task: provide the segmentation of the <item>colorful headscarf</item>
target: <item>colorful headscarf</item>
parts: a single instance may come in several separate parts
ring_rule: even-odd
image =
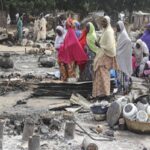
[[[74,27],[73,23],[73,19],[69,17],[66,21],[66,27],[67,29],[72,28]]]
[[[88,58],[87,55],[81,46],[78,39],[77,38],[75,34],[74,29],[70,28],[68,28],[68,31],[65,38],[63,46],[60,48],[58,56],[59,62],[62,62],[66,64],[69,64],[73,62],[77,63],[79,65],[84,64],[86,63]]]
[[[97,42],[97,38],[94,25],[90,22],[87,24],[89,24],[89,28],[90,28],[86,38],[87,42],[87,44],[92,51],[96,53],[97,53],[97,52],[99,48],[94,44]]]
[[[82,32],[81,36],[79,40],[80,43],[83,49],[85,48],[86,43],[86,39],[87,33],[85,28]]]

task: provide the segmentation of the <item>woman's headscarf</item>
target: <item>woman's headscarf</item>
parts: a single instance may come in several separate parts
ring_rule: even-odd
[[[133,72],[132,65],[132,46],[131,41],[125,28],[123,21],[118,21],[118,23],[116,24],[118,24],[120,28],[120,32],[118,33],[117,46],[117,60],[120,68],[122,72],[124,72],[126,75],[131,76]]]
[[[141,39],[138,39],[136,43],[137,44],[141,45],[140,46],[139,50],[138,47],[137,49],[135,45],[134,52],[136,58],[137,64],[137,65],[141,65],[140,64],[142,61],[144,56],[142,55],[145,54],[146,54],[148,58],[149,54],[149,50],[146,44],[145,45],[145,41],[144,43]]]
[[[57,49],[59,49],[63,43],[64,42],[65,34],[66,36],[64,28],[62,26],[58,26],[57,25],[56,30],[58,30],[63,34],[61,36],[57,35],[55,41],[54,47]]]
[[[104,20],[105,18],[107,22],[107,27],[104,29],[101,37],[100,44],[101,48],[105,51],[103,52],[110,57],[112,57],[116,56],[116,44],[114,30],[112,29],[110,21],[111,21],[109,16],[104,16]]]
[[[87,55],[81,46],[79,42],[79,41],[76,36],[73,28],[69,27],[67,33],[65,37],[63,46],[61,47],[58,55],[59,61],[60,62],[62,62],[66,64],[69,64],[73,62],[77,63],[79,65],[85,64],[86,63],[88,58]]]
[[[73,28],[74,27],[73,20],[73,19],[69,17],[68,19],[67,17],[66,24],[66,29]]]
[[[105,16],[103,17],[107,20],[108,26],[110,26],[111,20],[109,16]]]
[[[100,64],[101,59],[104,55],[104,54],[110,57],[115,57],[116,55],[116,43],[115,38],[114,31],[111,26],[110,21],[110,17],[106,16],[103,18],[105,18],[107,22],[107,26],[103,31],[100,42],[100,47],[101,47],[99,51],[96,56],[96,57],[94,61],[94,66],[93,68],[95,72],[98,68]]]
[[[149,50],[150,53],[150,31],[149,27],[150,29],[150,24],[149,24],[146,26],[147,28],[144,33],[142,37],[141,36],[141,40],[145,42]]]
[[[61,31],[62,35],[64,34],[64,28],[61,26],[57,26],[56,29],[57,30]]]
[[[125,27],[123,21],[118,21],[118,23],[116,24],[118,24],[120,28],[120,33],[119,31],[117,42],[117,47],[118,53],[120,51],[123,44],[124,43],[127,41],[131,41],[129,37]]]
[[[95,44],[97,42],[97,38],[94,25],[90,22],[88,23],[89,27],[89,31],[86,38],[87,42],[87,44],[92,51],[96,53],[97,53],[99,49]]]
[[[76,19],[74,22],[75,32],[78,39],[79,39],[82,33],[80,29],[80,24]]]
[[[84,49],[86,44],[87,44],[86,39],[87,33],[85,28],[82,32],[81,36],[79,40],[80,43],[83,49]]]

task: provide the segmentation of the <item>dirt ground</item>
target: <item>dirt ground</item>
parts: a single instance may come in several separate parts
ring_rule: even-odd
[[[21,99],[26,98],[31,95],[31,91],[20,92],[16,91],[18,92],[12,92],[7,95],[3,96],[0,96],[0,116],[6,116],[19,115],[17,114],[24,116],[34,115],[38,116],[44,112],[49,112],[49,106],[52,105],[62,102],[65,103],[69,103],[69,100],[65,99],[58,99],[55,97],[46,97],[34,98],[28,99],[26,104],[22,105],[19,105],[15,106],[16,102]],[[127,131],[123,131],[115,130],[117,131],[112,131],[114,132],[114,136],[116,140],[109,142],[94,141],[99,146],[99,150],[109,150],[107,149],[114,150],[150,150],[150,139],[149,135],[144,135],[136,134],[126,130]],[[41,137],[41,150],[81,150],[81,144],[85,135],[86,134],[75,131],[75,139],[73,140],[68,140],[64,139],[64,126],[60,131],[56,132],[49,133],[50,139]],[[75,117],[77,121],[83,128],[89,132],[92,132],[89,130],[89,126],[96,128],[97,125],[102,125],[104,131],[111,130],[108,126],[106,122],[98,122],[94,121],[93,116],[91,113],[76,113]],[[27,150],[27,143],[22,143],[22,135],[17,135],[15,136],[4,134],[3,149],[6,150]],[[10,47],[0,45],[0,51],[15,52],[20,54],[24,54],[25,52],[25,47],[16,46]],[[31,48],[32,47],[27,47],[27,50]],[[55,111],[50,113],[55,114]],[[60,117],[62,114],[62,112],[60,112]],[[77,127],[76,125],[76,129],[80,129]]]
[[[27,51],[31,49],[31,47],[27,47],[17,46],[13,46],[11,47],[3,45],[0,44],[0,52],[13,52],[21,54],[24,54],[25,52],[25,47]]]
[[[21,114],[30,115],[34,113],[39,114],[44,111],[48,111],[49,105],[56,104],[60,102],[60,101],[67,102],[69,101],[67,100],[63,100],[50,97],[39,98],[35,98],[29,99],[25,105],[20,105],[16,107],[12,107],[15,105],[19,98],[24,98],[30,95],[29,91],[25,92],[17,93],[10,93],[9,95],[0,97],[0,111],[2,115],[5,111],[5,114],[9,115],[16,114]],[[149,135],[142,135],[133,133],[129,131],[114,131],[114,133],[116,140],[109,142],[105,142],[95,141],[99,147],[99,150],[107,150],[111,148],[111,150],[145,150],[144,147],[148,150],[150,150],[150,140]],[[76,132],[75,135],[75,139],[73,140],[64,140],[63,135],[64,137],[64,133],[63,129],[57,133],[58,137],[50,140],[46,139],[42,139],[40,143],[45,143],[46,147],[45,149],[50,150],[80,150],[80,146],[85,135],[86,134]],[[91,113],[87,113],[83,114],[77,114],[75,115],[77,120],[83,128],[90,132],[88,129],[89,126],[95,127],[100,124],[104,127],[104,130],[110,130],[106,122],[98,122],[94,121],[93,116]],[[4,150],[11,150],[9,149],[18,150],[22,150],[22,146],[25,150],[27,150],[27,143],[22,143],[21,138],[22,138],[21,134],[20,136],[9,136],[5,135],[4,137],[4,141],[3,146],[4,146]],[[76,128],[78,129],[77,125]],[[43,148],[44,149],[44,145]]]

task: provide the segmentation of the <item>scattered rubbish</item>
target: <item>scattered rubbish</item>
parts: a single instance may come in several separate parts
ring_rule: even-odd
[[[136,117],[137,121],[142,122],[147,122],[148,120],[148,115],[145,111],[141,110],[137,112]]]
[[[96,128],[97,133],[99,134],[103,132],[103,127],[100,125],[99,124]]]
[[[123,111],[124,118],[125,117],[129,119],[134,120],[136,116],[137,111],[138,113],[137,107],[132,103],[127,104],[124,108]]]
[[[55,130],[59,131],[61,128],[61,124],[60,120],[56,119],[52,119],[50,123],[50,128],[51,130]]]
[[[40,57],[39,60],[40,65],[44,67],[49,67],[50,68],[55,66],[56,60],[53,58],[46,55],[44,55]]]
[[[70,103],[65,101],[63,101],[59,103],[54,103],[50,105],[49,106],[49,110],[56,110],[63,109],[70,106]]]
[[[8,53],[4,53],[4,55],[0,57],[0,67],[5,69],[9,69],[14,67],[14,64],[11,58],[10,59],[10,54]]]
[[[64,112],[63,114],[63,118],[66,120],[73,120],[74,118],[74,113],[73,113],[69,111],[70,112]]]
[[[82,144],[82,149],[85,150],[98,150],[98,147],[94,140],[93,140],[86,136],[83,141]]]
[[[103,136],[102,135],[100,139],[100,137],[95,137],[97,136],[94,137],[89,133],[78,123],[74,120],[74,122],[86,135],[91,139],[97,141],[113,141],[114,139],[107,137]]]
[[[119,129],[121,130],[125,130],[126,129],[126,125],[125,120],[124,118],[120,118],[119,121]]]
[[[84,107],[86,109],[90,109],[91,104],[90,103],[90,102],[86,100],[88,99],[86,99],[82,96],[79,94],[72,94],[71,99],[70,97],[70,102],[74,104],[77,104]]]
[[[41,134],[48,134],[49,133],[49,129],[48,126],[44,125],[42,126],[40,126],[40,130]]]
[[[91,110],[94,116],[94,119],[97,121],[104,121],[106,118],[106,114],[109,107],[109,103],[106,101],[101,101],[100,103],[96,102],[98,103],[94,103],[91,107]]]
[[[65,129],[64,136],[65,138],[70,140],[73,139],[74,139],[75,133],[75,123],[72,121],[67,121],[65,125]]]
[[[22,140],[24,141],[28,141],[30,137],[31,136],[32,136],[34,132],[34,128],[35,124],[34,125],[34,120],[30,118],[27,118],[25,121],[25,125],[24,126]]]
[[[105,135],[110,137],[114,137],[114,131],[108,130],[109,131],[105,131],[104,134]]]
[[[28,146],[28,150],[40,150],[40,136],[38,135],[34,135],[29,138]]]

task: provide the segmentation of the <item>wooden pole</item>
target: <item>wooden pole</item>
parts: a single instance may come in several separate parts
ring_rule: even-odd
[[[82,146],[83,150],[98,150],[98,147],[93,140],[92,140],[88,137],[86,136],[83,141]]]
[[[25,122],[23,133],[22,141],[23,140],[24,141],[28,141],[30,136],[32,136],[34,131],[34,120],[30,118],[27,118]]]
[[[64,137],[67,139],[74,139],[75,129],[75,123],[71,121],[67,121],[65,126],[65,130]]]
[[[4,124],[4,120],[0,120],[0,139],[3,139],[3,132],[4,126],[3,128]]]
[[[29,138],[28,146],[28,150],[40,150],[40,136],[38,135],[33,135],[33,136]]]
[[[3,150],[3,136],[4,124],[4,120],[0,120],[0,150]]]
[[[29,137],[28,146],[28,150],[32,150],[32,143],[33,145],[32,140],[32,136]]]

